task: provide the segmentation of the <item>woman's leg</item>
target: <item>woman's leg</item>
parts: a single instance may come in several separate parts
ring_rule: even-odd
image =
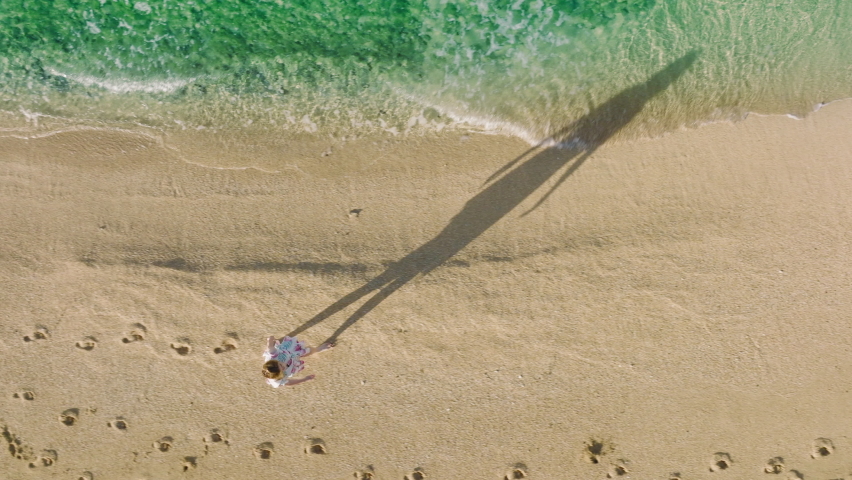
[[[324,343],[315,348],[311,347],[306,347],[309,349],[309,353],[305,354],[306,355],[301,355],[301,358],[304,358],[316,353],[322,352],[331,349],[336,345],[333,343]]]

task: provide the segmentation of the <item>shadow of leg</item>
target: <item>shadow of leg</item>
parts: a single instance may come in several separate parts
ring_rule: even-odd
[[[394,292],[409,281],[410,277],[398,278],[383,288],[360,307],[338,328],[326,342],[335,343],[340,335],[353,324],[368,313]]]
[[[287,334],[287,336],[294,337],[299,334],[319,323],[350,305],[381,286],[381,284],[377,285],[373,280],[343,297],[319,313],[311,319]]]

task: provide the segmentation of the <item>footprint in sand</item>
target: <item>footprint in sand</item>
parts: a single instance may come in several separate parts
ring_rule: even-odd
[[[185,356],[190,354],[192,349],[189,339],[185,338],[181,338],[174,342],[169,345],[177,354],[181,356]]]
[[[780,475],[785,472],[786,467],[782,457],[774,457],[767,462],[764,468],[764,472],[768,474]],[[801,480],[805,477],[801,473],[796,470],[791,470],[783,477],[787,480]]]
[[[8,450],[13,457],[19,460],[27,461],[32,460],[35,456],[32,447],[25,443],[16,435],[9,430],[5,425],[3,428],[2,435],[8,446]]]
[[[2,430],[2,438],[6,441],[8,450],[13,458],[24,461],[28,463],[29,468],[33,469],[39,467],[51,467],[58,461],[58,452],[55,450],[42,450],[40,454],[36,455],[33,448],[25,443],[16,435],[11,432],[5,425]]]
[[[527,466],[521,463],[517,463],[509,470],[503,478],[503,480],[518,480],[527,478],[528,474]]]
[[[53,466],[56,462],[58,458],[58,453],[54,450],[43,450],[39,456],[32,462],[30,462],[28,466],[31,468],[42,467],[49,467]]]
[[[620,459],[610,466],[607,474],[607,478],[615,478],[627,475],[630,472],[627,468],[628,460]]]
[[[717,452],[714,456],[709,469],[712,472],[717,472],[726,470],[731,467],[733,462],[729,454],[722,452]]]
[[[197,467],[197,457],[191,456],[187,456],[183,458],[182,471],[186,472]]]
[[[811,455],[812,458],[817,458],[826,457],[830,455],[834,452],[834,447],[833,443],[830,439],[824,438],[819,438],[815,440],[814,439]]]
[[[375,476],[375,471],[373,465],[369,465],[363,470],[355,471],[354,476],[356,480],[373,480]]]
[[[62,412],[59,416],[59,421],[63,424],[70,427],[75,425],[78,420],[79,416],[79,409],[74,408],[70,408]]]
[[[77,480],[94,480],[94,476],[91,472],[87,471],[85,471],[79,476],[78,476]]]
[[[38,326],[34,333],[30,335],[25,335],[22,339],[26,342],[31,342],[41,340],[45,340],[49,338],[49,332],[47,328],[42,326]]]
[[[131,331],[122,339],[122,343],[127,344],[144,340],[147,330],[143,324],[137,323],[132,325]]]
[[[220,354],[236,350],[238,337],[236,333],[230,333],[226,335],[228,338],[224,339],[219,347],[214,348],[214,354]]]
[[[767,462],[764,468],[764,472],[768,474],[781,474],[785,470],[785,466],[784,461],[782,457],[774,457]]]
[[[420,467],[414,469],[414,470],[411,474],[404,476],[405,480],[424,480],[427,478],[425,472]]]
[[[595,464],[601,463],[602,457],[612,449],[602,441],[597,439],[591,439],[585,443],[585,447],[583,451],[584,458],[590,463]]]
[[[118,417],[112,421],[108,422],[108,426],[117,430],[122,431],[127,431],[128,427],[127,421],[122,417]]]
[[[81,340],[76,343],[76,347],[82,350],[89,351],[93,350],[97,345],[97,339],[91,336],[86,336]]]
[[[270,442],[265,442],[256,446],[254,450],[254,454],[257,458],[261,459],[266,460],[270,459],[274,451],[273,444]]]
[[[305,453],[310,454],[326,454],[327,450],[324,441],[318,438],[309,439],[305,447]]]
[[[221,443],[222,444],[229,445],[229,442],[223,432],[218,429],[213,429],[206,437],[205,435],[204,442],[207,444],[217,444]]]
[[[153,443],[153,447],[157,450],[164,453],[169,451],[172,447],[174,441],[172,437],[168,436],[164,436],[158,440]]]
[[[36,398],[34,392],[30,391],[22,391],[24,392],[19,392],[13,393],[12,397],[17,398],[28,401],[32,401]]]

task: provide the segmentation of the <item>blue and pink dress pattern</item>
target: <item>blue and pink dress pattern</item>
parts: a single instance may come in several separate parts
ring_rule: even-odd
[[[265,362],[274,359],[279,362],[283,372],[283,377],[278,380],[267,378],[266,380],[269,385],[277,388],[283,384],[291,377],[304,368],[304,361],[299,358],[309,353],[310,349],[306,347],[303,342],[293,337],[286,336],[281,340],[276,340],[272,348],[263,353]]]

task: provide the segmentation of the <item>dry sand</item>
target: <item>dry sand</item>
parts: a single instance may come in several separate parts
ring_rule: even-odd
[[[402,140],[282,143],[258,137],[228,143],[200,133],[178,138],[89,129],[5,131],[0,139],[0,424],[9,453],[0,455],[0,478],[126,479],[201,478],[326,479],[591,479],[852,479],[852,102],[835,102],[803,120],[753,116],[739,124],[714,124],[657,138],[604,144],[538,208],[523,216],[556,182],[559,173],[506,216],[437,269],[408,281],[341,334],[337,349],[306,360],[314,382],[275,390],[259,375],[265,335],[292,331],[434,237],[483,189],[484,180],[529,147],[511,138],[476,134]],[[327,339],[370,295],[299,334],[312,345]]]

